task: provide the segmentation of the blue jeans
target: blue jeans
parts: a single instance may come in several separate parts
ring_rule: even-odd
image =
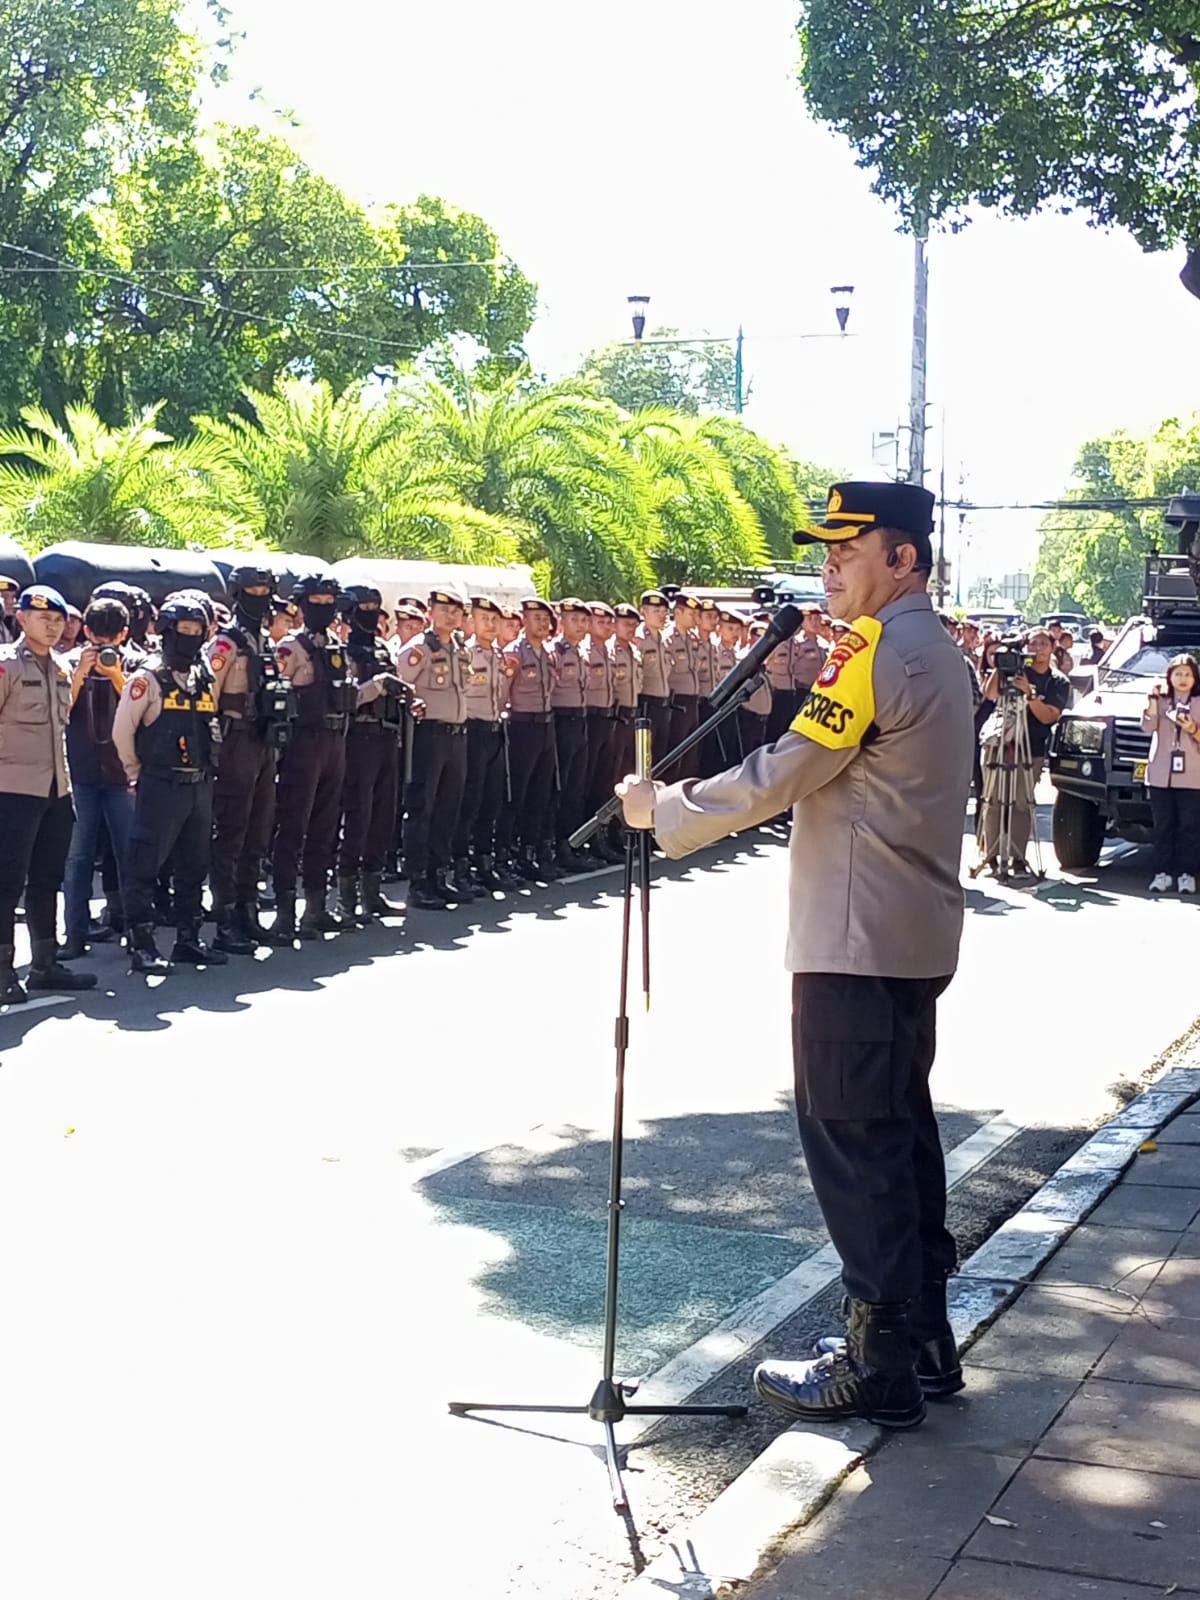
[[[73,788],[75,819],[64,877],[65,927],[68,938],[85,936],[89,921],[89,906],[100,825],[102,820],[108,828],[119,872],[123,872],[123,867],[134,808],[134,794],[125,786],[76,784]]]

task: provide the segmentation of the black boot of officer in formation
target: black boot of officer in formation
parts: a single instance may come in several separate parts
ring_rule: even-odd
[[[230,906],[214,907],[214,920],[218,928],[211,948],[223,955],[254,955],[255,941],[245,926],[239,912],[241,908]]]
[[[946,1279],[923,1282],[918,1298],[910,1304],[908,1317],[910,1338],[918,1380],[925,1398],[939,1399],[951,1396],[964,1388],[961,1360],[948,1316]],[[820,1339],[814,1347],[814,1356],[839,1353],[846,1349],[846,1338],[837,1336]],[[850,1301],[843,1300],[843,1314],[848,1315]]]
[[[128,930],[131,972],[149,975],[166,975],[170,970],[170,962],[159,951],[155,937],[155,925],[151,923],[135,923]]]
[[[176,941],[172,950],[170,960],[171,964],[206,965],[217,966],[227,964],[228,956],[224,951],[206,944],[200,935],[201,919],[197,917],[180,922],[177,926]]]
[[[296,903],[296,893],[277,891],[276,896],[276,909],[274,923],[265,935],[265,942],[274,947],[289,947],[294,944],[298,936],[295,907]]]
[[[13,945],[0,945],[0,1004],[24,1004],[28,999],[29,992],[82,992],[96,987],[96,975],[74,973],[57,961],[56,941],[34,940],[32,944],[32,964],[26,983],[22,983],[14,971],[15,949]]]
[[[758,1396],[766,1403],[796,1419],[824,1423],[858,1416],[884,1428],[905,1429],[919,1425],[925,1416],[925,1399],[915,1366],[908,1303],[872,1304],[850,1299],[846,1337],[831,1350],[805,1362],[766,1362],[755,1369],[754,1384]]]

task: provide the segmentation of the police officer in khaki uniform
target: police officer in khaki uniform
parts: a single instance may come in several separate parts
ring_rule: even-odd
[[[345,772],[347,728],[358,699],[344,648],[330,632],[336,618],[338,586],[333,576],[318,574],[298,581],[291,594],[299,607],[304,624],[275,647],[280,670],[294,692],[296,713],[290,738],[279,767],[276,828],[272,869],[277,908],[270,943],[287,948],[297,937],[314,940],[341,929],[341,921],[329,913],[326,903],[336,847]],[[298,930],[295,919],[297,878],[302,880],[306,905]]]
[[[503,609],[488,596],[471,598],[472,632],[466,643],[468,658],[466,700],[467,726],[467,774],[453,849],[455,881],[467,882],[489,894],[495,888],[512,887],[516,881],[506,867],[498,871],[495,856],[496,825],[504,799],[506,763],[504,719],[514,668],[499,649],[497,635]]]
[[[664,632],[668,619],[667,596],[659,589],[642,593],[640,607],[642,622],[636,632],[635,641],[641,663],[642,683],[638,713],[650,722],[652,748],[656,757],[665,754],[669,746],[671,707],[669,680],[669,667],[664,640]]]
[[[697,665],[697,677],[699,692],[698,721],[704,722],[710,714],[710,698],[717,679],[717,647],[718,607],[711,598],[701,597],[699,603],[698,635],[703,647]],[[700,747],[698,774],[708,776],[728,765],[718,731],[708,735]]]
[[[612,785],[635,765],[635,726],[639,713],[642,684],[641,654],[636,641],[640,618],[638,609],[631,604],[622,602],[614,606],[614,634],[607,644],[612,666],[614,702],[614,724],[610,769],[611,787],[599,797],[606,800]],[[610,853],[623,860],[624,826],[619,816],[610,824],[606,840]]]
[[[16,604],[19,588],[17,581],[5,574],[0,574],[0,643],[16,643],[21,641],[22,634],[16,611]]]
[[[512,862],[516,874],[525,881],[555,881],[563,875],[544,845],[551,809],[555,771],[555,740],[551,702],[556,676],[547,643],[555,624],[555,610],[549,602],[533,596],[522,602],[523,633],[519,639],[503,653],[511,671],[508,711],[510,794],[498,827],[498,858]]]
[[[915,1427],[924,1417],[924,1394],[952,1394],[964,1381],[946,1313],[945,1281],[955,1264],[955,1244],[945,1225],[945,1168],[928,1084],[934,1053],[936,1002],[955,969],[964,914],[959,876],[963,817],[971,769],[971,698],[957,648],[938,621],[925,588],[932,565],[933,495],[913,484],[847,483],[830,489],[826,522],[797,538],[828,543],[824,575],[831,611],[851,623],[789,731],[730,771],[699,783],[622,785],[629,824],[653,827],[666,854],[677,858],[793,805],[788,961],[793,977],[793,1043],[800,1133],[810,1178],[842,1267],[849,1308],[847,1337],[812,1361],[761,1365],[754,1381],[763,1400],[807,1422],[862,1416],[887,1427]]]
[[[802,629],[791,637],[790,667],[793,690],[793,711],[798,711],[806,699],[824,666],[828,650],[819,633],[821,613],[819,606],[804,606],[802,610]]]
[[[588,728],[587,771],[584,795],[583,818],[591,817],[609,797],[618,774],[615,770],[616,700],[615,662],[610,647],[613,640],[616,619],[613,607],[602,601],[592,601],[590,605],[591,617],[590,632],[582,648],[585,674],[585,702]],[[595,835],[587,848],[590,855],[605,866],[623,858],[602,831]]]
[[[218,744],[218,687],[202,653],[208,628],[205,610],[192,599],[171,595],[158,612],[161,654],[148,660],[127,678],[114,719],[112,739],[130,782],[137,787],[123,878],[124,910],[132,972],[164,974],[172,964],[223,965],[229,960],[225,952],[209,948],[201,938],[203,884],[210,866],[213,812],[213,774]],[[169,962],[161,957],[154,938],[154,899],[157,880],[169,860],[172,866],[176,939]]]
[[[717,626],[713,646],[715,683],[719,684],[735,666],[740,656],[744,627],[743,620],[734,608],[723,607],[717,609]],[[720,770],[741,759],[746,752],[740,736],[740,708],[732,717],[725,720],[716,730],[715,737],[720,758]]]
[[[220,686],[222,742],[214,789],[214,835],[211,866],[213,910],[217,931],[213,947],[228,954],[253,954],[257,942],[267,940],[257,913],[257,886],[264,859],[270,848],[275,816],[276,755],[288,732],[290,698],[285,692],[277,703],[283,717],[274,717],[267,695],[281,681],[275,652],[263,629],[272,603],[273,577],[268,568],[245,565],[233,569],[226,580],[235,606],[230,623],[219,628],[207,650],[208,665]]]
[[[767,741],[767,728],[773,701],[772,689],[765,673],[760,673],[759,684],[738,712],[739,733],[744,757]],[[753,647],[766,631],[769,622],[758,620],[749,624],[746,643],[737,651],[737,660],[741,659]]]
[[[791,640],[786,640],[769,654],[765,666],[765,674],[771,693],[771,705],[766,732],[766,742],[775,743],[788,728],[794,714],[794,692],[791,662]]]
[[[452,878],[453,843],[467,775],[466,700],[469,656],[460,636],[466,600],[454,590],[438,588],[429,595],[429,627],[400,650],[396,665],[397,675],[425,705],[423,714],[414,727],[412,779],[405,798],[405,848],[410,884],[409,905],[426,911],[473,900],[482,892]]]
[[[671,718],[667,748],[673,749],[696,729],[699,723],[702,679],[700,663],[710,657],[709,645],[699,634],[700,601],[693,595],[680,591],[674,596],[673,619],[664,636],[664,648],[668,665],[668,683],[671,700]],[[694,748],[678,764],[676,770],[680,777],[695,777],[700,771],[700,751]],[[711,693],[711,666],[709,666],[709,680]],[[667,753],[660,748],[658,755]]]
[[[566,873],[588,869],[590,863],[571,849],[567,840],[584,819],[588,757],[588,740],[584,661],[581,649],[590,631],[591,609],[581,600],[571,596],[558,603],[560,633],[551,643],[550,650],[555,676],[551,697],[557,757],[557,779],[553,810],[553,826],[549,836],[554,842],[556,863]]]
[[[24,1003],[28,993],[14,973],[14,931],[16,907],[23,894],[33,959],[27,985],[32,990],[79,991],[95,986],[95,975],[76,975],[56,959],[57,896],[62,884],[74,820],[66,751],[66,729],[70,714],[71,682],[67,669],[54,652],[66,622],[67,604],[56,589],[36,584],[18,596],[16,616],[22,635],[20,642],[0,644],[0,886],[0,1004]]]

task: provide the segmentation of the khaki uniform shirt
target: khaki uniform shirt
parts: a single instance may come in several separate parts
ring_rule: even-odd
[[[54,784],[59,797],[70,793],[71,787],[67,761],[65,736],[70,714],[70,675],[62,660],[52,653],[40,658],[22,638],[19,642],[0,645],[0,792],[48,797]]]
[[[152,658],[146,666],[140,667],[128,677],[117,707],[112,730],[112,740],[130,783],[136,783],[140,772],[140,763],[136,751],[136,732],[142,724],[152,726],[161,715],[162,689],[154,673],[162,667],[158,658]],[[210,688],[214,704],[218,706],[223,685],[215,676]],[[181,690],[188,691],[189,673],[172,672],[173,677]]]
[[[611,708],[616,705],[612,658],[607,647],[612,640],[600,642],[590,636],[582,648],[585,673],[584,699],[587,707],[599,709]]]
[[[774,649],[767,658],[764,668],[768,683],[773,690],[790,692],[793,686],[792,681],[790,646],[790,639]]]
[[[467,643],[468,663],[467,667],[466,712],[467,720],[499,721],[508,703],[510,683],[515,669],[506,659],[496,643],[483,644],[473,637]]]
[[[791,844],[788,967],[791,971],[920,978],[949,976],[957,965],[964,902],[959,877],[965,807],[971,773],[973,723],[969,691],[958,650],[934,614],[929,595],[914,594],[886,606],[877,618],[883,629],[873,653],[834,648],[824,674],[792,726],[776,744],[755,750],[740,766],[710,779],[684,781],[659,791],[654,831],[669,857],[680,858],[727,835],[765,821],[794,804]],[[837,699],[847,700],[856,669],[873,693],[873,713],[866,727],[856,727]],[[832,747],[817,738],[858,740]]]
[[[613,636],[607,643],[607,649],[611,659],[614,694],[614,704],[619,707],[636,708],[642,689],[642,668],[640,651],[632,644],[624,643]]]
[[[505,659],[513,669],[510,681],[509,707],[511,712],[544,714],[550,710],[552,692],[554,685],[554,669],[550,654],[545,644],[536,644],[522,634],[504,653]]]
[[[219,685],[221,694],[227,700],[237,700],[243,707],[250,691],[249,662],[233,639],[223,634],[218,634],[206,647],[204,654],[215,682]],[[222,715],[241,721],[247,713],[227,703]],[[261,647],[259,641],[247,633],[250,649],[257,655]],[[250,716],[254,716],[254,707],[250,706]],[[308,666],[311,680],[311,664],[305,662]]]
[[[707,643],[701,639],[697,632],[683,632],[672,625],[663,633],[664,647],[668,663],[668,680],[670,693],[689,696],[700,696],[699,661],[708,649]]]
[[[643,623],[637,629],[636,638],[642,665],[643,687],[641,692],[651,697],[665,697],[670,693],[667,658],[665,647],[665,634],[653,632]]]
[[[716,670],[716,684],[720,683],[740,660],[747,654],[752,646],[743,647],[718,643],[715,650]],[[760,684],[743,704],[742,709],[761,715],[769,715],[771,710],[771,697],[770,686],[760,675]]]
[[[706,639],[699,635],[700,647],[697,663],[697,678],[700,696],[708,700],[717,681],[716,655],[717,649],[715,634]]]
[[[797,634],[790,640],[790,669],[793,686],[797,688],[810,689],[824,667],[828,649],[822,641],[814,637]]]
[[[276,646],[276,655],[280,673],[297,689],[311,686],[316,680],[316,670],[308,651],[297,642],[297,633],[303,630],[295,630],[283,638]],[[312,641],[315,647],[321,648],[320,641],[313,637]]]
[[[454,642],[443,646],[434,630],[427,630],[402,647],[397,657],[396,674],[425,704],[424,720],[459,724],[467,720],[466,695],[470,656],[465,647]]]
[[[584,707],[584,666],[579,646],[570,645],[560,637],[556,637],[551,643],[549,652],[554,670],[554,684],[551,695],[551,704],[555,709],[562,708],[578,709]]]

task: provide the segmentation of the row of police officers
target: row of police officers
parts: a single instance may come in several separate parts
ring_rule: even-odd
[[[286,946],[398,911],[382,890],[390,857],[401,850],[411,906],[438,910],[523,881],[545,881],[620,857],[615,838],[601,833],[581,857],[568,840],[633,765],[633,723],[646,717],[658,755],[695,732],[714,688],[750,647],[766,623],[683,592],[647,591],[639,606],[529,597],[514,614],[490,598],[440,589],[400,604],[392,638],[379,591],[363,584],[342,590],[330,575],[304,578],[284,607],[268,569],[246,565],[229,574],[230,610],[220,615],[207,595],[190,591],[167,597],[154,624],[148,606],[113,583],[85,614],[85,644],[66,659],[53,651],[68,609],[55,590],[39,585],[21,595],[13,612],[19,639],[0,648],[0,827],[21,813],[16,849],[0,882],[0,984],[20,999],[12,967],[12,917],[23,893],[35,948],[31,987],[85,988],[92,980],[62,965],[87,951],[87,903],[97,839],[109,835],[113,853],[105,878],[137,972],[165,972],[172,963],[218,964],[263,942]],[[825,661],[820,612],[812,611],[799,634],[769,657],[766,677],[737,716],[680,761],[683,776],[729,766],[788,723]],[[75,845],[84,887],[68,894],[67,945],[55,949],[55,901],[73,828],[67,730],[86,715],[81,748],[111,747],[106,769],[79,787]],[[167,890],[177,938],[168,959],[157,948],[155,929]],[[269,929],[259,918],[259,885],[265,869],[273,880],[276,915]],[[210,945],[201,936],[206,878],[217,932]]]

